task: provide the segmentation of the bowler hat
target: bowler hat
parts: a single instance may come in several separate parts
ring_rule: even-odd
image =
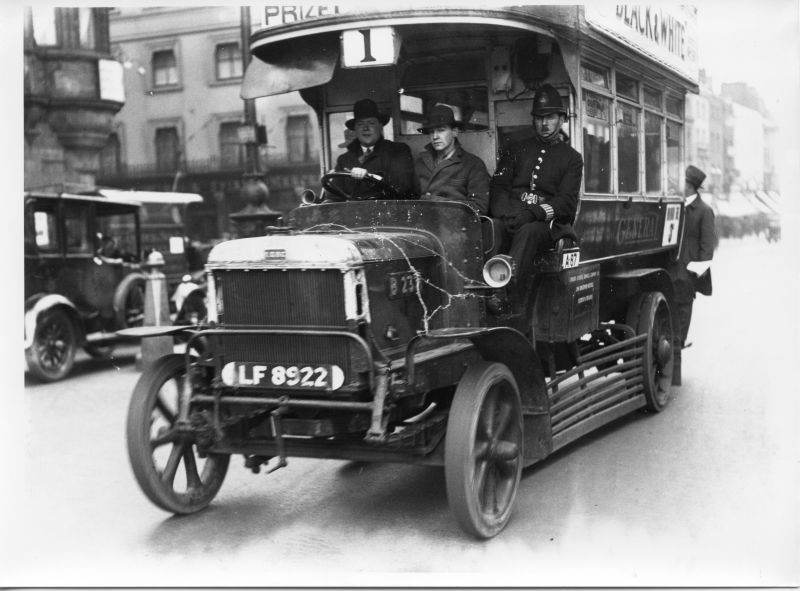
[[[345,126],[349,129],[353,130],[355,125],[356,120],[370,118],[376,118],[383,126],[390,120],[391,116],[385,113],[380,112],[376,103],[370,99],[361,99],[355,103],[353,109],[354,113],[354,117],[345,122]]]
[[[422,127],[417,129],[422,133],[428,133],[433,128],[447,126],[460,129],[464,127],[463,123],[455,120],[454,112],[450,107],[440,104],[434,106],[429,112],[426,119],[422,122]]]
[[[702,184],[706,177],[706,174],[702,170],[698,168],[693,165],[689,165],[686,169],[685,175],[686,181],[696,188],[700,188]]]
[[[531,114],[535,116],[541,116],[556,113],[560,113],[567,116],[567,111],[557,90],[551,85],[545,84],[536,91],[534,96],[532,110]]]

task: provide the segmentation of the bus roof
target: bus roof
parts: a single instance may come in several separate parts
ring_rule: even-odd
[[[245,99],[284,93],[327,83],[332,77],[340,52],[340,35],[343,31],[387,26],[404,27],[417,25],[448,24],[526,31],[575,43],[577,37],[597,46],[621,52],[625,55],[677,79],[690,91],[697,92],[698,78],[696,23],[696,8],[682,5],[531,5],[491,8],[425,8],[403,9],[371,8],[367,10],[342,11],[340,6],[334,14],[320,9],[298,15],[294,6],[290,12],[286,7],[267,6],[260,17],[263,27],[252,35],[250,48],[255,58],[247,69],[241,96]],[[302,47],[292,41],[303,41]],[[310,44],[309,37],[316,37]]]

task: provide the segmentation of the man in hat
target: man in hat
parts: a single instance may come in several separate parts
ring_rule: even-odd
[[[400,198],[415,198],[418,194],[418,186],[414,170],[414,162],[410,148],[404,144],[390,141],[383,138],[383,128],[390,119],[390,115],[380,112],[376,103],[369,99],[361,99],[354,104],[354,117],[346,121],[345,126],[355,133],[355,139],[348,144],[346,152],[339,156],[334,170],[348,172],[355,181],[363,179],[368,172],[379,176],[398,193]],[[369,189],[368,185],[363,186],[356,182],[347,187],[349,193],[364,197]]]
[[[500,155],[497,168],[490,184],[490,216],[501,220],[501,251],[509,253],[516,265],[517,305],[523,307],[533,272],[533,262],[535,254],[551,248],[562,236],[577,240],[572,224],[576,215],[583,172],[582,156],[569,145],[561,126],[567,121],[567,111],[558,92],[553,86],[545,84],[535,92],[532,110],[534,137],[513,144]]]
[[[712,287],[710,266],[716,244],[716,235],[713,209],[698,195],[702,184],[706,177],[705,172],[690,164],[686,169],[684,190],[685,202],[685,223],[679,258],[672,269],[672,276],[675,288],[676,317],[674,345],[673,385],[681,385],[681,350],[685,347],[691,319],[693,303],[696,292],[706,295],[711,295]]]
[[[489,194],[489,176],[484,162],[478,157],[464,150],[458,140],[459,131],[463,128],[463,123],[456,120],[452,109],[444,105],[436,105],[431,110],[419,131],[429,135],[430,142],[415,160],[415,169],[420,183],[421,199],[465,201],[481,215],[488,214]]]

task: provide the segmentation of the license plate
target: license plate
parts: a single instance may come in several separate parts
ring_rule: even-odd
[[[388,298],[393,300],[412,296],[417,293],[417,282],[415,273],[410,271],[390,273],[386,276],[386,294]]]
[[[263,364],[251,362],[229,362],[222,368],[221,377],[223,383],[229,386],[246,387],[321,390],[336,390],[344,384],[344,371],[337,365],[303,365],[281,364]]]
[[[579,252],[575,251],[576,252],[563,253],[562,258],[562,268],[564,269],[573,268],[578,266],[580,262],[580,256]]]

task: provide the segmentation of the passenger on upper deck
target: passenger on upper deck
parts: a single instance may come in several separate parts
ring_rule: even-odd
[[[431,110],[419,131],[429,135],[430,141],[418,155],[415,161],[415,168],[420,184],[422,199],[436,200],[438,199],[464,201],[471,205],[480,215],[487,215],[489,202],[489,176],[485,165],[481,159],[463,149],[458,139],[459,130],[463,128],[463,123],[456,120],[452,109],[444,105],[436,105]]]
[[[535,137],[513,144],[501,154],[496,171],[490,183],[490,216],[502,220],[500,243],[502,252],[508,252],[515,261],[518,293],[524,294],[532,275],[534,255],[548,249],[563,236],[577,240],[572,224],[576,215],[583,172],[582,156],[569,145],[561,128],[567,118],[567,111],[556,89],[550,85],[542,85],[534,95],[532,112]]]
[[[390,115],[380,112],[376,103],[370,99],[361,99],[354,104],[354,117],[345,122],[346,127],[355,132],[356,138],[347,147],[347,151],[337,158],[335,170],[341,172],[349,172],[352,178],[357,181],[364,178],[367,172],[381,176],[385,182],[394,188],[402,198],[415,198],[419,194],[417,181],[414,171],[414,163],[411,151],[407,145],[383,139],[383,126],[391,119]],[[354,182],[348,189],[351,194],[361,195],[369,190]]]

